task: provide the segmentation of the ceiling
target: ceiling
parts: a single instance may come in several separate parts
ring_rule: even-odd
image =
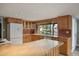
[[[12,17],[21,18],[27,20],[32,20],[32,21],[45,19],[52,18],[59,16],[66,15],[70,15],[74,16],[79,19],[79,3],[68,3],[70,4],[66,3],[50,3],[46,4],[48,3],[42,3],[44,4],[40,3],[35,4],[33,3],[13,3],[15,4],[9,3],[0,3],[0,16],[6,16],[10,17],[8,16]]]

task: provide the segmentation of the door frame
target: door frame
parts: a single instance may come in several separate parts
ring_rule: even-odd
[[[3,40],[3,17],[1,15],[0,17],[1,23],[0,21],[1,25],[1,40]]]

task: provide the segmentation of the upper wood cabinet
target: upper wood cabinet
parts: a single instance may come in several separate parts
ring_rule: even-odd
[[[68,15],[66,16],[61,16],[57,17],[56,21],[55,21],[58,25],[60,30],[61,29],[71,29],[72,25],[71,27],[72,23],[71,25],[72,21],[71,20],[72,17]]]
[[[23,29],[24,27],[23,32],[25,34],[34,34],[35,33],[36,25],[31,21],[24,21],[23,24]]]
[[[51,22],[53,23],[57,23],[57,18],[53,18]]]
[[[35,25],[33,21],[24,21],[23,24],[24,28],[29,28],[34,29],[35,27]]]
[[[23,20],[21,19],[9,17],[5,17],[5,19],[7,22],[8,23],[18,23],[23,24]]]
[[[23,28],[26,28],[26,21],[23,21]]]
[[[71,24],[72,26],[71,22],[72,24],[72,17],[69,15],[65,15],[67,16],[59,16],[55,18],[48,19],[37,21],[36,22],[37,25],[44,24],[53,23],[57,23],[60,30],[63,29],[71,29],[72,28]]]

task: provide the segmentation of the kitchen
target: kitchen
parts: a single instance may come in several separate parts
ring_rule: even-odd
[[[33,21],[26,21],[16,18],[8,17],[4,17],[4,21],[5,23],[4,26],[5,24],[7,28],[7,32],[6,36],[7,34],[7,39],[9,42],[7,43],[11,43],[13,45],[18,45],[16,44],[20,45],[19,44],[27,43],[40,40],[43,39],[49,40],[49,39],[53,40],[51,39],[56,40],[61,42],[62,41],[64,41],[64,43],[61,47],[60,49],[60,53],[65,53],[63,54],[70,55],[71,53],[71,46],[70,41],[71,43],[69,36],[70,38],[70,32],[71,34],[70,29],[70,27],[69,26],[72,24],[69,22],[70,25],[69,24],[68,27],[64,27],[65,29],[61,29],[62,28],[64,28],[60,26],[62,25],[59,26],[61,27],[57,27],[60,25],[57,23],[58,18],[59,18],[61,22],[61,20],[60,18],[64,17],[64,18],[68,17],[66,18],[70,17],[68,18],[72,17],[68,15],[67,16],[63,16],[57,17],[57,21],[55,17],[54,21],[53,22],[53,18],[48,20],[49,19],[45,20],[42,20],[42,22],[40,21],[41,22],[37,21],[39,22],[35,21],[31,22]],[[63,52],[62,49],[62,47],[67,47],[65,48],[63,49],[65,50],[67,50]],[[60,28],[61,30],[58,32],[58,28]],[[65,40],[64,38],[65,38],[64,34],[65,35],[67,36]],[[63,32],[67,32],[68,33],[63,33]],[[69,20],[65,20],[68,22]],[[65,25],[67,26],[68,23]],[[35,26],[36,24],[37,26],[38,27]],[[69,29],[67,29],[65,28],[69,28]],[[25,25],[28,24],[27,26]],[[62,32],[60,31],[62,30]],[[67,43],[66,41],[67,39]],[[71,18],[70,20],[71,21]],[[34,27],[36,28],[33,28]]]
[[[74,40],[75,38],[73,27],[74,29],[74,26],[75,28],[73,19],[76,20],[73,16],[69,15],[64,15],[60,16],[60,15],[55,17],[49,18],[38,20],[33,21],[28,19],[23,19],[16,17],[12,17],[8,16],[10,17],[4,16],[0,17],[1,23],[2,24],[1,27],[1,36],[2,34],[0,41],[1,42],[0,45],[0,55],[12,55],[12,56],[16,55],[20,56],[19,55],[25,56],[29,55],[36,56],[38,55],[39,56],[43,55],[41,56],[59,56],[59,54],[70,56],[71,56],[74,51],[76,47],[76,43],[75,45],[76,40]],[[5,47],[6,49],[6,50],[4,49]],[[29,52],[30,50],[30,54]]]

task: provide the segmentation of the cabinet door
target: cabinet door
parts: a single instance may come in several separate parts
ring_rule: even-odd
[[[67,54],[70,55],[71,55],[72,47],[72,42],[71,38],[68,38],[67,42],[67,46],[68,50],[67,48]]]
[[[44,38],[43,37],[39,35],[32,35],[31,38],[32,42],[33,41],[39,40]]]
[[[58,25],[59,29],[67,29],[68,27],[68,17],[66,16],[61,16],[63,17],[58,17],[57,20]]]
[[[67,41],[64,41],[64,44],[61,46],[60,47],[59,51],[60,49],[60,53],[67,55]]]
[[[72,27],[72,17],[68,15],[66,16],[57,17],[56,21],[54,22],[58,23],[59,27],[59,29],[71,29]]]
[[[60,49],[60,53],[67,55],[71,55],[71,49],[72,51],[71,46],[71,38],[67,38],[62,40],[61,39],[59,40],[64,42],[64,43],[61,47],[60,45],[59,51]]]
[[[32,35],[32,36],[31,40],[34,41],[41,39],[40,38],[40,36],[38,35]]]
[[[23,43],[24,41],[24,43],[31,42],[31,35],[24,35]]]
[[[68,16],[68,29],[72,29],[72,16]]]

